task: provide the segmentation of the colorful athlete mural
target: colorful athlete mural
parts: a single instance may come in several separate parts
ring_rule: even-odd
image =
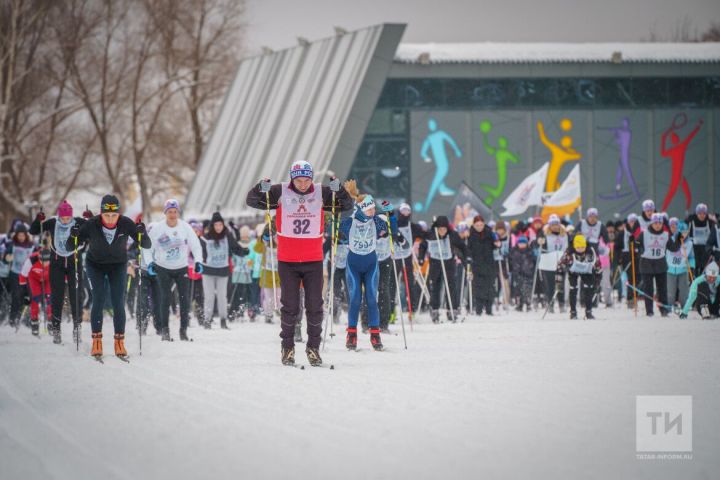
[[[481,185],[481,188],[488,192],[488,196],[483,200],[490,207],[496,199],[502,196],[505,190],[507,178],[508,162],[519,163],[519,157],[508,150],[508,140],[503,136],[499,136],[497,142],[497,147],[494,147],[490,144],[488,136],[493,127],[492,123],[488,120],[483,120],[480,124],[480,129],[483,135],[483,145],[488,154],[494,156],[496,161],[498,178],[496,187],[485,184]]]
[[[571,161],[577,161],[581,159],[583,155],[572,148],[572,139],[568,134],[562,137],[559,145],[550,141],[546,135],[543,123],[538,120],[537,127],[541,142],[549,149],[551,155],[550,164],[546,181],[545,193],[555,192],[560,186],[559,175],[564,164]],[[572,128],[572,120],[565,118],[560,121],[560,127],[563,132],[569,132]]]
[[[619,149],[619,160],[616,172],[615,181],[615,191],[613,195],[600,195],[600,198],[608,200],[623,198],[631,193],[621,193],[623,175],[625,176],[628,183],[636,200],[640,200],[642,196],[633,175],[630,164],[630,153],[632,138],[632,131],[630,127],[630,118],[624,117],[621,122],[621,127],[598,127],[598,130],[611,131],[614,137],[614,140]]]
[[[449,173],[450,163],[446,151],[446,144],[448,144],[453,150],[457,159],[462,158],[462,153],[455,141],[450,135],[443,130],[439,130],[435,119],[430,118],[428,122],[428,127],[430,132],[422,143],[421,152],[421,156],[426,163],[435,162],[436,167],[436,171],[431,184],[424,204],[418,202],[415,205],[415,211],[427,211],[437,192],[442,196],[454,196],[456,192],[445,184],[445,179]]]
[[[675,131],[682,129],[687,123],[687,115],[684,113],[675,114],[672,125],[668,129],[663,132],[661,139],[661,156],[671,159],[671,176],[669,188],[664,199],[662,207],[662,211],[667,211],[669,205],[673,199],[681,182],[684,195],[686,200],[685,205],[686,212],[691,209],[691,192],[683,171],[687,148],[692,140],[703,125],[703,118],[699,119],[695,127],[682,142]],[[668,148],[667,141],[669,137],[671,144]]]

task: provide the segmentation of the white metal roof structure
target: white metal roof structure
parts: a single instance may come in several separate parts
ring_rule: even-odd
[[[550,43],[508,43],[486,42],[484,43],[441,43],[401,44],[398,49],[395,60],[404,63],[601,63],[662,63],[669,62],[692,63],[713,63],[720,62],[720,43],[715,42],[693,43]]]
[[[267,177],[276,182],[289,180],[288,169],[295,160],[308,160],[313,166],[318,180],[324,176],[331,164],[340,178],[348,173],[383,86],[405,27],[401,24],[383,24],[309,43],[301,40],[300,46],[242,60],[229,91],[186,200],[185,211],[186,216],[209,216],[220,204],[226,217],[249,213],[245,201],[247,192],[260,178]]]

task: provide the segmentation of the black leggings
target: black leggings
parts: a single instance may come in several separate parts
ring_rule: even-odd
[[[378,303],[381,328],[387,328],[396,302],[396,287],[393,269],[393,260],[390,258],[379,262],[379,275],[378,298]]]
[[[319,348],[321,339],[323,316],[323,300],[322,296],[323,282],[323,261],[309,262],[287,262],[279,261],[278,266],[278,273],[280,278],[281,296],[281,330],[282,346],[286,348],[294,347],[295,325],[300,315],[300,282],[303,285],[307,326],[307,348]]]
[[[595,274],[578,274],[570,272],[568,275],[569,284],[570,286],[569,299],[571,311],[575,312],[577,303],[578,291],[579,287],[581,291],[581,301],[587,311],[591,311],[593,304],[593,298],[595,291]],[[581,286],[577,286],[579,282]]]
[[[438,310],[440,306],[443,296],[446,296],[446,290],[444,277],[441,262],[441,260],[431,259],[429,268],[428,279],[431,299],[430,300],[431,309]],[[449,290],[452,296],[451,300],[453,309],[459,309],[458,299],[459,291],[455,287],[455,259],[453,258],[444,261]],[[446,308],[450,309],[450,303],[449,301]]]
[[[484,311],[490,315],[492,312],[492,307],[495,296],[495,280],[497,275],[480,274],[477,270],[473,272],[472,291],[474,305],[473,306],[475,313],[480,314]],[[488,270],[492,273],[492,269]]]
[[[657,299],[661,305],[667,305],[667,273],[650,274],[645,273],[641,274],[643,287],[642,288],[647,295],[654,298],[655,291],[655,287],[657,287]],[[646,314],[653,314],[653,301],[651,298],[645,297]],[[667,313],[667,309],[660,307],[661,312]]]
[[[80,313],[77,307],[82,304],[82,289],[78,292],[76,287],[75,268],[75,260],[74,256],[64,257],[53,255],[49,268],[49,279],[51,290],[51,299],[52,325],[56,328],[60,326],[62,315],[63,303],[65,296],[65,285],[67,282],[68,290],[68,298],[70,305],[74,324],[78,325],[81,321]],[[77,284],[81,286],[83,271],[81,260],[82,259],[78,258],[78,273]],[[75,295],[80,294],[80,299]]]
[[[179,302],[181,330],[187,329],[189,321],[189,307],[190,299],[188,271],[187,267],[176,269],[166,269],[156,265],[155,268],[157,275],[160,293],[160,321],[162,329],[169,328],[169,320],[170,306],[172,291],[171,293],[172,283],[176,284]]]
[[[564,305],[565,300],[564,289],[564,275],[553,271],[541,271],[543,279],[543,283],[545,290],[545,297],[549,303],[555,294],[557,288],[557,293],[556,297],[559,305]]]
[[[160,316],[160,297],[159,286],[157,276],[152,276],[148,275],[147,271],[142,271],[142,281],[139,285],[137,296],[137,306],[136,319],[138,323],[142,322],[143,326],[146,322],[146,319],[151,313],[153,318],[153,326],[157,331],[161,331]]]
[[[89,261],[86,265],[86,270],[93,297],[91,313],[91,325],[93,333],[102,333],[103,313],[108,287],[113,311],[113,318],[114,330],[116,334],[125,334],[125,303],[124,305],[127,272],[125,263],[104,265],[97,265]],[[108,280],[107,287],[104,279]]]

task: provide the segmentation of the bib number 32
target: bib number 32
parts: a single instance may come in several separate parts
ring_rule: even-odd
[[[311,223],[309,219],[297,219],[293,221],[293,233],[296,235],[305,235],[310,233],[309,231],[310,223]]]

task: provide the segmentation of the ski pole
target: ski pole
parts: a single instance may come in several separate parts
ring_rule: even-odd
[[[81,315],[80,304],[80,288],[79,281],[78,258],[78,237],[74,237],[74,256],[75,278],[75,298],[76,314],[77,318],[75,322],[74,326],[77,331],[76,338],[76,351],[79,351],[80,331],[80,327],[82,319]]]
[[[463,309],[465,309],[465,291],[466,275],[466,271],[463,267],[462,272],[462,277],[461,279],[459,300],[460,306],[459,304],[458,308],[462,316]]]
[[[269,240],[270,249],[269,253],[270,257],[271,274],[273,290],[273,303],[274,311],[278,311],[277,302],[277,288],[275,278],[275,267],[273,257],[273,236],[271,218],[270,211],[270,207],[269,190],[265,192],[266,194],[266,220],[268,224]]]
[[[456,321],[451,296],[447,274],[446,272],[444,256],[442,246],[441,244],[437,227],[434,227],[435,234],[439,252],[441,259],[440,258],[441,267],[447,295],[448,304],[450,308],[451,316],[453,323],[457,322]],[[451,259],[452,257],[452,253],[448,252]]]
[[[538,275],[540,258],[543,253],[547,253],[549,252],[544,252],[540,249],[537,257],[535,266],[534,271],[533,282],[531,292],[530,300],[533,301],[534,297],[535,291]]]
[[[44,238],[43,223],[41,220],[40,225],[40,262],[42,275],[41,288],[42,297],[41,301],[41,305],[43,317],[43,333],[46,334],[48,333],[47,326],[47,318],[45,290],[45,269],[44,262],[42,257],[42,253],[44,250]],[[40,212],[43,212],[43,206],[40,207]]]
[[[394,244],[392,236],[392,231],[390,222],[389,217],[386,217],[386,221],[388,226],[388,234],[390,246],[390,259],[392,263],[393,267],[394,276],[396,287],[397,307],[399,311],[403,336],[404,347],[407,351],[407,345],[403,312],[402,309],[399,285],[397,267],[393,258],[394,254]]]
[[[414,280],[417,282],[421,289],[421,301],[423,297],[426,297],[428,304],[430,301],[430,296],[425,277],[422,273],[421,267],[414,251],[412,253],[414,274],[417,269],[417,275],[414,275]],[[418,311],[422,310],[418,307]]]
[[[469,306],[470,314],[474,314],[473,303],[473,294],[472,285],[473,277],[470,264],[466,265],[466,276],[468,284]]]
[[[332,191],[331,204],[331,239],[330,260],[331,268],[328,292],[328,313],[325,322],[325,326],[323,333],[322,350],[325,351],[326,338],[327,338],[328,325],[332,328],[334,309],[334,286],[335,264],[335,256],[337,243],[336,238],[335,221],[336,223],[335,212],[335,201],[336,195],[335,191]]]
[[[633,296],[634,314],[637,318],[637,300],[636,281],[635,262],[634,257],[635,243],[633,238],[629,236],[629,240],[633,244],[629,246],[630,250],[631,258],[631,270],[632,278]]]
[[[658,308],[667,310],[669,312],[678,313],[675,311],[676,307],[674,306],[666,305],[661,303],[659,300],[645,292],[633,286],[628,282],[626,282],[626,285],[638,294],[654,302]]]
[[[138,251],[137,260],[138,268],[137,272],[138,278],[138,282],[136,294],[136,305],[137,303],[136,317],[138,321],[139,345],[139,355],[142,355],[142,345],[143,325],[142,304],[139,299],[139,298],[142,293],[142,271],[141,266],[142,248],[141,244],[142,234],[138,232]]]
[[[410,289],[408,276],[407,271],[407,267],[404,259],[401,259],[402,265],[404,281],[406,293],[406,299],[408,306],[408,315],[411,332],[413,331],[413,313],[411,301]]]
[[[684,257],[686,266],[689,276],[689,277],[691,284],[694,280],[694,277],[692,271],[690,267],[687,253],[685,249],[685,246],[684,242],[686,237],[681,235],[681,247],[682,253]]]

